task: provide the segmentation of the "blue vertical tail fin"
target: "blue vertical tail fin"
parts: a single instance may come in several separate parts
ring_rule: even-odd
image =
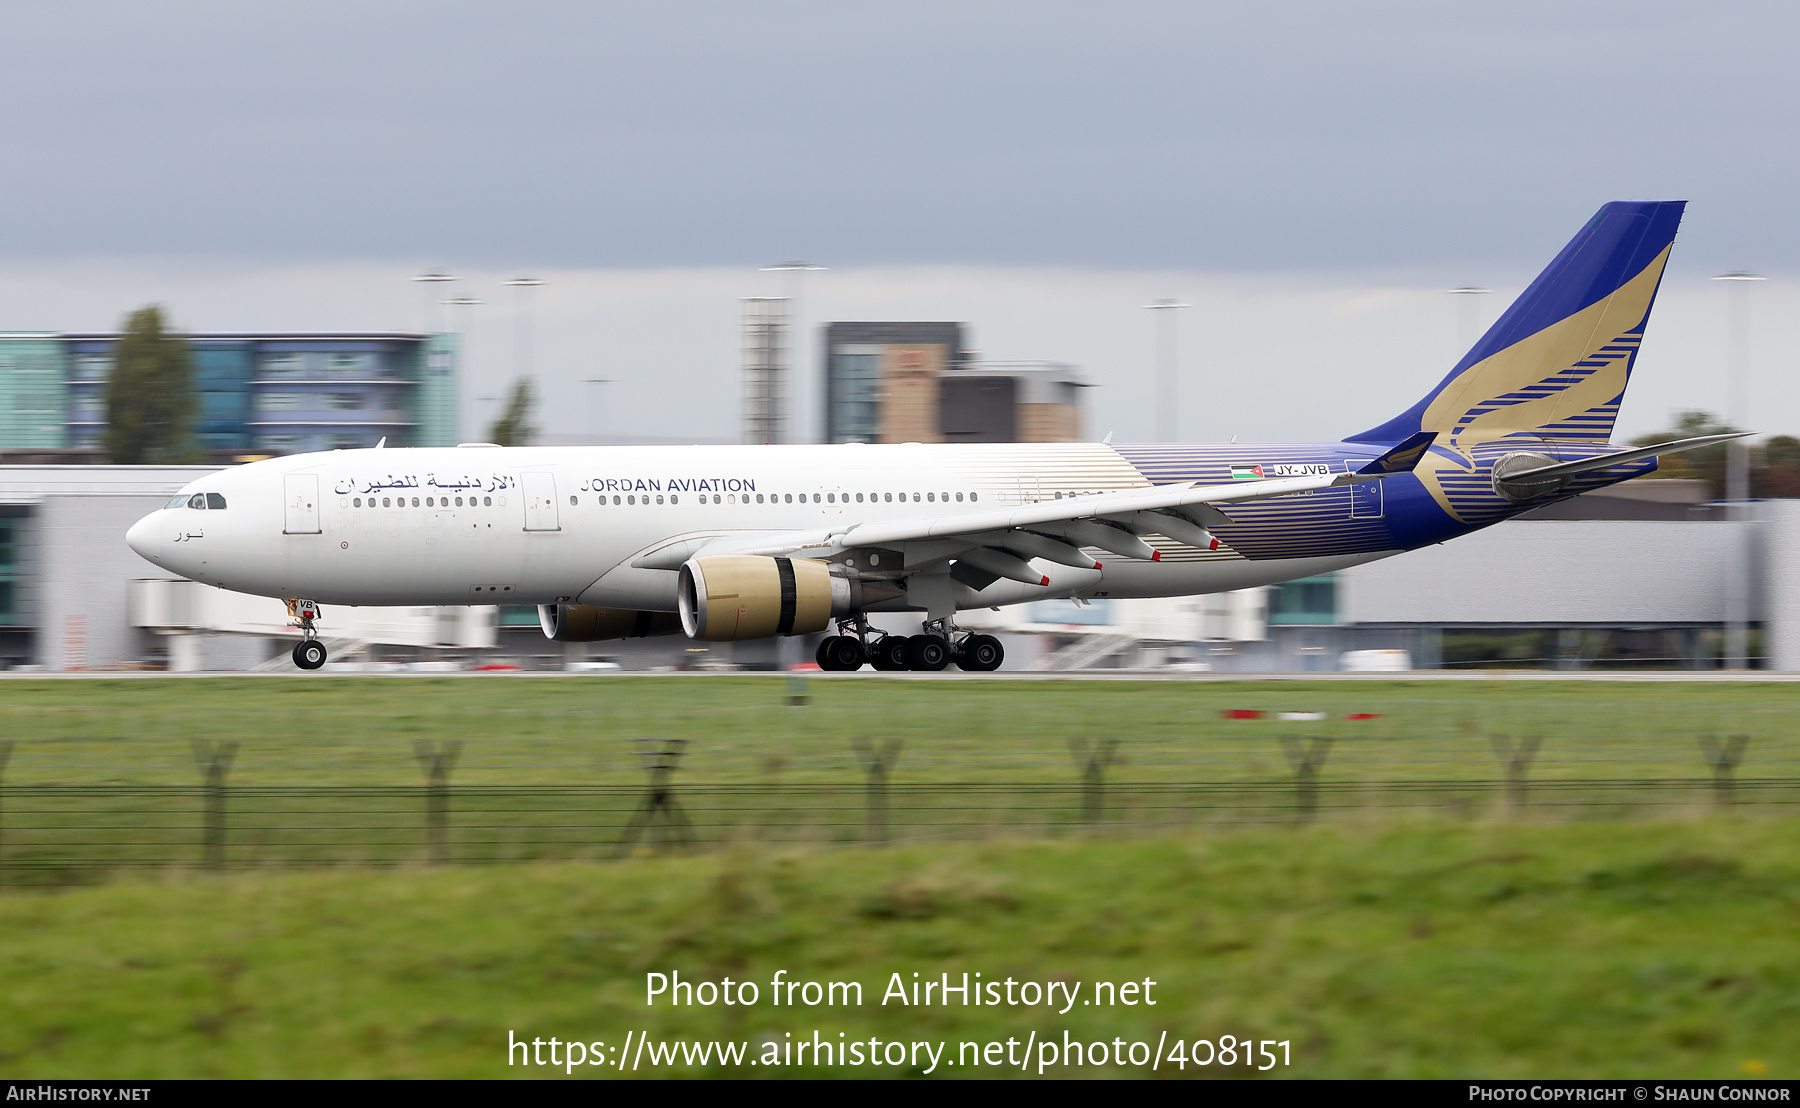
[[[1402,414],[1347,441],[1391,443],[1422,432],[1437,432],[1437,446],[1463,451],[1485,442],[1513,438],[1541,441],[1597,442],[1609,439],[1686,202],[1615,201],[1604,205],[1432,392]]]

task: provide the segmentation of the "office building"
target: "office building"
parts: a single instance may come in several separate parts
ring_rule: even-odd
[[[198,410],[194,430],[199,448],[216,460],[371,446],[385,438],[390,446],[448,446],[458,442],[458,354],[455,336],[402,333],[189,333]],[[66,450],[99,458],[106,432],[106,395],[117,334],[0,333],[0,450],[19,452]]]
[[[1082,433],[1080,391],[1086,385],[1076,367],[1048,362],[979,362],[966,350],[963,325],[949,322],[838,322],[825,329],[826,401],[826,442],[1042,442],[1078,440]]]

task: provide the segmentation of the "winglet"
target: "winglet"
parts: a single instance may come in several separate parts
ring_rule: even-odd
[[[1358,476],[1384,476],[1412,471],[1437,437],[1437,432],[1423,431],[1411,436],[1355,471]]]

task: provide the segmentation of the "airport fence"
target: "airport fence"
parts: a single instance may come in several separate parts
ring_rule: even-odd
[[[1495,741],[1495,774],[1481,778],[1409,779],[1331,778],[1331,738],[1286,738],[1281,743],[1288,774],[1256,781],[1109,780],[1120,747],[1117,739],[1071,740],[1068,780],[910,783],[892,780],[904,748],[899,740],[851,742],[859,777],[836,782],[681,784],[682,741],[641,740],[642,781],[636,784],[454,784],[459,743],[418,743],[414,752],[424,779],[411,785],[231,785],[236,743],[194,744],[199,779],[193,785],[57,784],[0,785],[0,883],[34,885],[84,881],[107,871],[169,868],[229,869],[503,863],[555,859],[598,859],[757,842],[845,847],[994,837],[1135,836],[1402,814],[1541,820],[1618,820],[1727,809],[1750,816],[1800,813],[1800,777],[1738,777],[1747,738],[1701,736],[1695,775],[1635,778],[1530,777],[1540,743],[1534,739]]]

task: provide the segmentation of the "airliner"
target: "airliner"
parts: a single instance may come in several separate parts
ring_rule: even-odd
[[[1630,450],[1608,443],[1686,202],[1607,202],[1431,392],[1391,420],[1338,442],[1195,444],[878,444],[551,448],[490,446],[334,450],[258,461],[202,477],[128,530],[127,544],[154,565],[201,583],[287,600],[303,635],[292,656],[300,669],[317,670],[327,658],[317,630],[321,605],[536,604],[547,638],[574,643],[678,633],[709,643],[825,633],[816,656],[822,670],[996,670],[1004,660],[1000,640],[958,626],[957,613],[1056,598],[1173,597],[1273,584],[1364,564],[1485,528],[1532,508],[1655,471],[1658,456],[1734,437],[1714,435]],[[919,613],[920,634],[892,635],[870,625],[872,613]]]

